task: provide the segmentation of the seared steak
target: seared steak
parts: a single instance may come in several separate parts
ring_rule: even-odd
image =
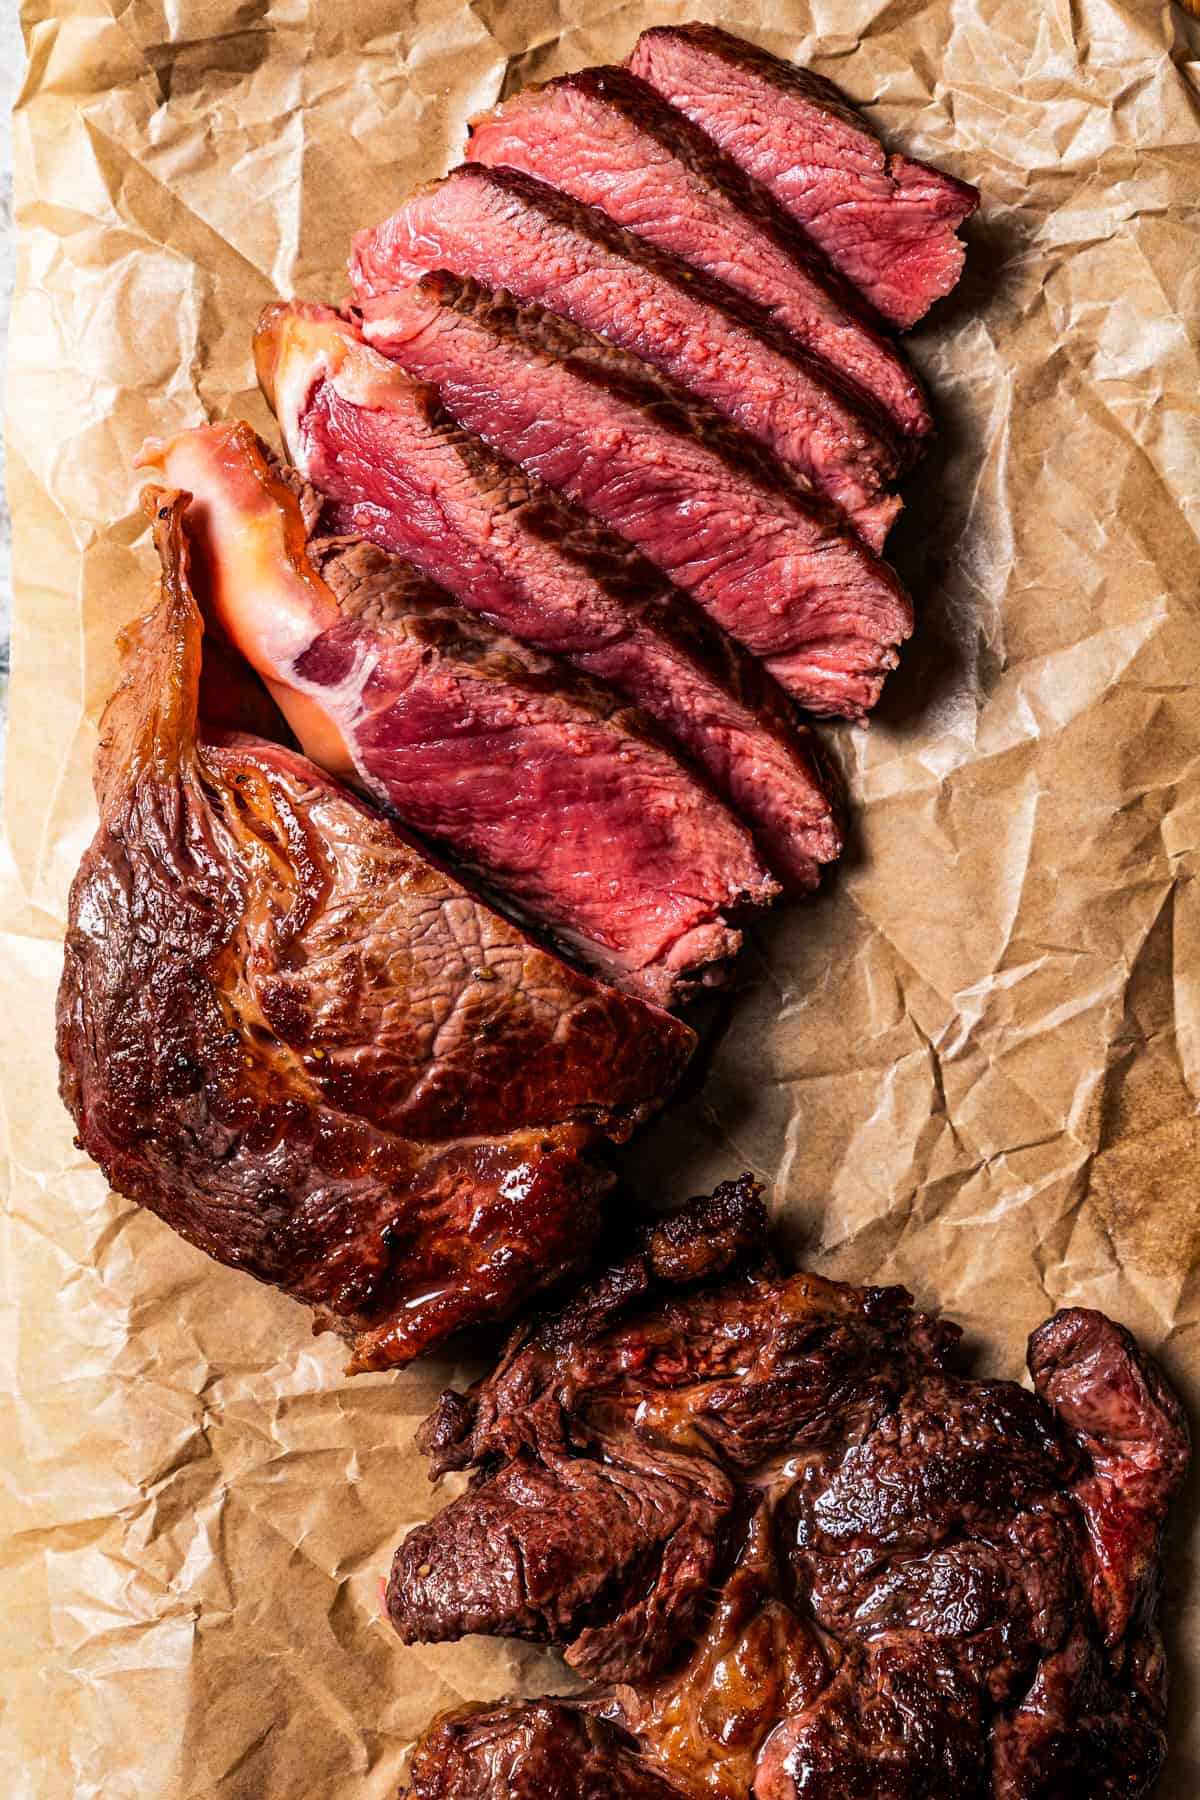
[[[294,461],[327,497],[326,515],[336,528],[362,534],[413,561],[460,600],[522,640],[605,682],[656,719],[752,830],[769,862],[796,888],[815,886],[820,864],[836,857],[842,847],[836,816],[814,759],[815,746],[772,681],[643,559],[458,427],[439,408],[432,390],[415,384],[325,308],[271,309],[259,334],[260,368]],[[751,900],[769,898],[773,887],[760,870],[756,887],[748,867],[729,867]]]
[[[202,625],[189,582],[183,494],[154,501],[163,580],[157,605],[124,641],[123,680],[103,720],[95,773],[101,823],[73,884],[57,1020],[62,1094],[85,1148],[118,1191],[147,1206],[212,1256],[288,1291],[351,1341],[357,1368],[404,1362],[466,1325],[496,1319],[585,1257],[606,1177],[588,1154],[602,1131],[620,1138],[664,1097],[689,1057],[694,1035],[660,1010],[596,984],[532,943],[419,853],[399,831],[294,752],[253,738],[200,736],[196,717]]]
[[[523,90],[472,124],[467,157],[493,166],[520,170],[600,210],[623,227],[728,286],[768,312],[814,356],[832,366],[872,405],[882,409],[913,454],[932,424],[918,380],[899,347],[885,337],[855,294],[767,194],[705,135],[636,76],[621,68],[593,67]]]
[[[908,1294],[780,1274],[764,1250],[765,1218],[748,1176],[645,1230],[636,1250],[559,1311],[517,1330],[496,1371],[466,1394],[447,1392],[421,1435],[435,1471],[473,1469],[471,1486],[399,1547],[387,1596],[392,1621],[407,1640],[446,1638],[466,1630],[523,1635],[561,1646],[575,1667],[615,1685],[584,1702],[440,1722],[412,1769],[419,1800],[453,1791],[503,1800],[538,1790],[495,1775],[506,1743],[519,1776],[535,1742],[560,1742],[566,1780],[595,1781],[596,1758],[612,1758],[612,1794],[630,1793],[628,1742],[583,1724],[578,1705],[631,1733],[652,1772],[686,1796],[740,1800],[1039,1800],[1148,1794],[1163,1754],[1164,1660],[1155,1617],[1162,1529],[1188,1463],[1187,1429],[1177,1400],[1128,1334],[1096,1312],[1061,1312],[1033,1335],[1028,1359],[1036,1390],[954,1374],[955,1327],[914,1313]],[[460,1789],[437,1786],[452,1747]]]
[[[862,717],[871,709],[912,623],[911,606],[895,576],[830,509],[814,501],[755,442],[632,357],[555,315],[439,272],[410,288],[366,303],[363,334],[416,379],[428,381],[459,423],[622,534],[748,649],[762,658],[783,688],[814,713]]]
[[[764,443],[849,515],[864,538],[878,549],[900,505],[885,492],[901,467],[896,439],[882,417],[865,415],[833,370],[817,364],[759,310],[578,202],[522,174],[467,164],[421,191],[387,222],[356,237],[350,273],[360,303],[442,268],[541,305],[627,349],[697,394]]]
[[[423,1800],[679,1800],[679,1791],[622,1742],[614,1728],[574,1707],[544,1702],[448,1716],[429,1729],[415,1755],[412,1771],[414,1791]]]
[[[711,25],[655,27],[641,34],[627,66],[697,126],[754,180],[764,185],[842,273],[884,317],[900,327],[911,326],[958,281],[965,253],[956,229],[979,206],[978,190],[923,163],[886,152],[864,119],[831,84]]]
[[[774,892],[747,834],[703,783],[681,765],[650,724],[613,695],[465,613],[423,578],[373,546],[336,544],[323,550],[324,577],[307,549],[300,505],[248,427],[236,424],[185,432],[152,450],[169,481],[192,492],[198,567],[219,624],[271,687],[304,748],[334,773],[347,773],[494,894],[520,919],[540,927],[593,970],[657,1002],[672,1003],[720,972],[740,941],[722,911]]]

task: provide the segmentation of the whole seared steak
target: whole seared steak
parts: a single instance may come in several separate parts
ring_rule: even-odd
[[[1060,1800],[1148,1794],[1163,1756],[1165,1664],[1156,1621],[1162,1529],[1190,1453],[1178,1401],[1127,1333],[1095,1311],[1062,1311],[1033,1334],[1028,1358],[1034,1389],[954,1374],[955,1326],[915,1313],[903,1289],[857,1289],[804,1274],[784,1277],[765,1251],[765,1212],[746,1176],[646,1230],[633,1256],[607,1271],[566,1308],[516,1332],[496,1372],[465,1395],[447,1391],[422,1434],[435,1471],[473,1469],[470,1487],[398,1549],[387,1596],[392,1623],[408,1642],[486,1630],[560,1645],[574,1668],[609,1685],[592,1699],[447,1716],[430,1729],[412,1763],[413,1792],[422,1799],[672,1795],[747,1800]]]
[[[689,1057],[694,1034],[658,1009],[592,982],[528,940],[425,857],[400,832],[299,755],[253,737],[201,734],[196,718],[202,624],[189,584],[184,494],[154,502],[163,587],[154,608],[124,642],[124,678],[104,718],[95,773],[101,823],[73,884],[57,1022],[62,1094],[86,1148],[117,1190],[149,1207],[211,1255],[288,1291],[351,1341],[359,1368],[404,1362],[464,1325],[495,1319],[585,1257],[607,1178],[588,1153],[602,1133],[621,1138],[663,1098]]]

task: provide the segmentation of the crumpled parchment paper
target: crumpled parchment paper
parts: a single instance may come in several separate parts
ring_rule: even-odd
[[[1179,8],[1142,0],[780,0],[699,10],[829,74],[869,109],[891,142],[982,185],[964,282],[910,340],[935,394],[942,436],[915,476],[892,552],[916,595],[919,630],[870,730],[835,732],[856,812],[844,869],[817,903],[780,910],[757,937],[704,1089],[623,1155],[634,1188],[679,1199],[749,1165],[770,1184],[779,1223],[798,1254],[839,1277],[902,1282],[964,1323],[980,1367],[1017,1376],[1026,1332],[1060,1302],[1102,1305],[1154,1347],[1200,1415],[1200,1126],[1200,932],[1195,881],[1200,812],[1200,365],[1200,28]],[[567,1682],[551,1656],[485,1643],[405,1651],[379,1619],[378,1583],[393,1543],[435,1503],[410,1436],[453,1364],[346,1381],[337,1343],[311,1339],[301,1309],[207,1260],[106,1188],[77,1150],[56,1095],[51,1023],[68,882],[94,825],[88,773],[120,624],[143,607],[150,560],[129,463],[143,437],[217,415],[268,421],[254,390],[248,332],[275,293],[339,298],[349,234],[456,159],[466,117],[526,80],[627,53],[641,27],[690,14],[687,5],[569,0],[23,0],[30,68],[15,120],[21,246],[8,402],[18,590],[3,913],[3,1260],[0,1628],[5,1662],[0,1791],[15,1800],[365,1800],[395,1791],[407,1742],[437,1706]],[[1194,1486],[1178,1517],[1168,1581],[1175,1680],[1174,1744],[1163,1800],[1190,1800],[1200,1785],[1200,1603]]]

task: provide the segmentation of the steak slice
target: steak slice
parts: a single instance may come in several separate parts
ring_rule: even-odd
[[[464,1394],[448,1391],[419,1436],[435,1470],[473,1468],[472,1486],[401,1545],[389,1598],[394,1622],[413,1636],[451,1621],[448,1602],[420,1578],[476,1543],[490,1548],[464,1580],[475,1600],[471,1629],[511,1630],[515,1592],[487,1576],[496,1545],[523,1576],[522,1604],[536,1569],[553,1599],[538,1606],[538,1628],[579,1666],[581,1616],[614,1686],[576,1703],[620,1725],[642,1752],[646,1771],[701,1800],[1055,1800],[1092,1794],[1146,1800],[1163,1757],[1164,1664],[1156,1617],[1163,1521],[1188,1465],[1187,1429],[1177,1400],[1129,1335],[1097,1313],[1061,1312],[1030,1341],[1034,1393],[1012,1382],[963,1379],[949,1367],[956,1329],[916,1314],[902,1289],[859,1289],[777,1269],[765,1251],[765,1216],[748,1176],[644,1229],[635,1250],[558,1309],[517,1329],[495,1372]],[[631,1599],[648,1586],[627,1581],[635,1507],[582,1512],[574,1496],[638,1474],[645,1518],[684,1458],[694,1494],[721,1477],[728,1492],[713,1532],[707,1604],[694,1602],[693,1521],[658,1507],[652,1631]],[[507,1708],[494,1722],[514,1742],[525,1716]],[[614,1793],[631,1754],[624,1737],[614,1743]],[[520,1503],[536,1469],[538,1505]],[[486,1741],[490,1714],[470,1725]]]
[[[402,833],[295,752],[248,736],[201,737],[196,721],[202,623],[189,586],[185,495],[152,497],[163,578],[156,606],[124,639],[122,681],[103,719],[95,768],[100,824],[72,885],[57,1029],[61,1092],[85,1148],[118,1191],[150,1208],[210,1256],[288,1291],[352,1343],[355,1368],[403,1363],[464,1326],[497,1319],[586,1257],[607,1177],[590,1156],[602,1132],[619,1139],[660,1103],[690,1057],[694,1034],[662,1011],[591,981],[531,942],[420,853]]]
[[[693,24],[652,28],[641,35],[628,61],[629,68],[704,132],[754,180],[762,184],[832,262],[884,317],[902,328],[912,326],[957,283],[966,251],[956,230],[979,205],[979,190],[922,162],[887,153],[867,123],[832,84],[713,26]]]
[[[306,546],[301,506],[247,425],[187,431],[150,452],[174,483],[193,493],[198,557],[209,602],[222,627],[271,687],[300,742],[327,767],[350,776],[494,893],[521,919],[536,924],[589,967],[646,997],[669,1004],[720,973],[740,942],[722,911],[773,891],[745,831],[640,717],[614,696],[466,613],[424,578],[371,545],[333,544],[314,557]]]
[[[270,311],[259,336],[260,370],[295,461],[328,497],[327,515],[339,529],[351,530],[407,557],[460,600],[513,635],[611,686],[658,721],[754,832],[763,853],[790,884],[801,890],[815,886],[821,865],[841,852],[839,823],[816,762],[816,746],[770,678],[639,556],[459,427],[438,407],[433,390],[415,384],[325,308]],[[763,875],[749,898],[769,899],[773,886]]]
[[[523,89],[492,112],[473,121],[467,153],[470,160],[520,170],[596,208],[636,235],[723,283],[772,315],[811,355],[838,371],[868,405],[880,409],[912,456],[933,425],[921,387],[903,352],[880,331],[861,301],[767,194],[685,117],[636,76],[621,68],[597,67]]]
[[[525,175],[467,163],[418,193],[391,220],[356,236],[350,271],[359,303],[441,268],[546,307],[638,356],[699,395],[760,440],[846,512],[871,546],[878,549],[900,505],[885,492],[901,467],[896,442],[882,418],[865,416],[833,370],[813,362],[787,334],[737,296],[615,225],[601,214]]]
[[[752,440],[631,357],[559,317],[439,272],[410,288],[365,303],[363,335],[417,379],[430,382],[459,424],[618,531],[766,665],[783,688],[812,712],[861,718],[871,709],[912,625],[911,605],[893,572]]]

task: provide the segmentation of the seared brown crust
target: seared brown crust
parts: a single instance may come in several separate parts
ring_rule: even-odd
[[[86,1148],[118,1190],[148,1206],[213,1257],[286,1289],[353,1341],[359,1367],[405,1361],[464,1324],[497,1317],[585,1255],[606,1177],[586,1155],[601,1129],[620,1137],[667,1092],[691,1052],[693,1033],[658,1010],[599,986],[524,939],[381,819],[294,753],[250,738],[199,739],[195,719],[202,625],[188,585],[183,494],[152,499],[163,578],[160,601],[124,641],[124,677],[104,717],[95,773],[101,823],[73,884],[57,1023],[62,1095]]]

